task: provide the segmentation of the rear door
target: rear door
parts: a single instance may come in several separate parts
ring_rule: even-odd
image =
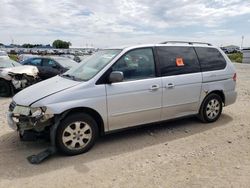
[[[109,127],[110,130],[118,129],[132,126],[142,124],[158,121],[160,120],[161,109],[162,89],[162,81],[160,77],[156,77],[155,61],[152,48],[142,48],[140,49],[135,49],[128,52],[119,59],[112,67],[112,71],[119,71],[123,72],[124,76],[124,81],[119,83],[106,84],[108,117]]]
[[[187,115],[194,114],[198,112],[202,80],[202,75],[200,71],[200,65],[193,47],[164,46],[159,46],[161,47],[157,47],[157,52],[160,64],[160,68],[162,77],[163,85],[163,91],[162,108],[161,119],[164,120],[182,116]]]

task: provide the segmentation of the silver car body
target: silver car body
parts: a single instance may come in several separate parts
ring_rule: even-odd
[[[97,80],[122,56],[127,52],[133,49],[158,46],[180,46],[180,44],[157,44],[155,45],[141,45],[124,48],[112,61],[90,80],[85,82],[76,81],[57,76],[29,87],[14,96],[13,100],[17,106],[44,107],[47,109],[45,113],[51,117],[73,109],[82,108],[91,109],[101,116],[104,126],[105,132],[128,127],[160,121],[190,115],[198,114],[200,106],[203,100],[210,92],[217,91],[222,91],[225,97],[224,106],[234,103],[236,99],[235,83],[233,76],[235,72],[235,68],[228,58],[219,48],[212,46],[209,47],[218,49],[222,54],[227,62],[225,69],[217,71],[202,72],[196,73],[162,77],[158,77],[133,81],[108,84],[96,84]],[[13,126],[14,122],[11,117],[11,111],[9,117],[9,124]],[[208,47],[206,44],[194,44],[191,46]],[[181,46],[190,46],[190,44],[181,44]]]

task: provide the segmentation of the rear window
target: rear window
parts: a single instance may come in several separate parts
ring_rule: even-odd
[[[200,67],[198,59],[193,47],[174,47],[170,46],[172,47],[157,47],[157,53],[159,58],[161,70],[161,75],[164,76],[169,76],[183,74],[193,73],[200,72]]]
[[[214,48],[196,47],[195,48],[201,65],[201,69],[203,72],[208,71],[220,70],[225,68],[226,66],[226,62],[224,58],[220,52],[216,49]]]
[[[68,58],[61,57],[57,57],[53,56],[55,57],[52,56],[51,58],[61,65],[63,67],[67,69],[71,69],[71,68],[76,66],[77,64],[78,66],[78,63]]]

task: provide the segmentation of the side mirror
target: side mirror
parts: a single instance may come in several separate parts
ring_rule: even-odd
[[[109,83],[122,82],[124,78],[123,72],[118,71],[114,71],[110,73],[109,78]]]

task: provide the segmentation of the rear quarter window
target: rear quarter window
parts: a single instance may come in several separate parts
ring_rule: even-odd
[[[193,47],[183,47],[173,46],[175,47],[169,46],[163,46],[161,47],[157,47],[157,53],[159,58],[160,64],[161,75],[164,76],[169,76],[182,74],[186,74],[200,72],[200,65]]]
[[[201,66],[201,69],[203,72],[208,71],[220,70],[225,68],[226,66],[226,61],[220,52],[215,48],[196,47],[195,47],[196,53],[197,51],[198,58],[200,62]]]

